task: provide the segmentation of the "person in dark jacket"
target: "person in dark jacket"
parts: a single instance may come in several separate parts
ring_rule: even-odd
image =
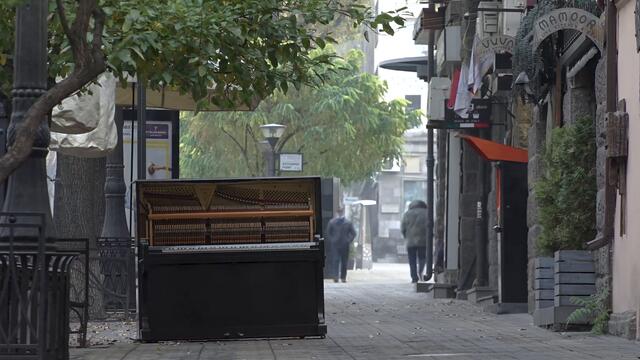
[[[338,282],[339,277],[343,282],[346,282],[348,258],[350,245],[356,235],[355,229],[352,223],[344,217],[344,208],[339,208],[337,212],[337,216],[328,223],[328,239],[334,252],[333,274],[335,274],[334,282]]]
[[[413,283],[417,283],[421,276],[425,266],[426,252],[426,240],[427,204],[421,200],[415,200],[410,203],[409,208],[403,216],[401,227],[401,232],[406,241],[409,265],[411,278]]]

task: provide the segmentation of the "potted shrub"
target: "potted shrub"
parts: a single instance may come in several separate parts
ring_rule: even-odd
[[[584,299],[595,293],[595,270],[591,253],[584,249],[586,242],[594,238],[596,234],[596,196],[597,192],[596,175],[596,150],[594,125],[592,119],[587,117],[578,119],[573,125],[553,129],[551,139],[542,156],[545,171],[542,177],[535,185],[535,194],[539,207],[539,221],[543,228],[536,245],[539,254],[548,257],[553,256],[554,290],[554,307],[576,308],[575,298]]]

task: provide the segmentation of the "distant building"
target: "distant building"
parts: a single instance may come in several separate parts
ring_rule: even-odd
[[[424,126],[405,132],[405,142],[401,161],[386,164],[377,177],[377,228],[373,235],[373,261],[388,262],[405,261],[406,255],[405,243],[400,232],[401,219],[410,202],[417,199],[426,200],[426,169],[427,133]],[[415,72],[403,72],[388,70],[379,67],[380,63],[386,60],[402,57],[413,57],[426,56],[427,46],[416,46],[411,38],[416,16],[422,6],[414,2],[398,0],[379,2],[379,11],[390,11],[404,7],[408,8],[401,14],[406,20],[405,27],[396,30],[395,37],[380,33],[375,51],[376,74],[388,84],[387,100],[403,98],[410,102],[408,110],[419,109],[426,113],[427,84],[416,76]]]
[[[426,163],[427,144],[426,129],[414,129],[405,132],[405,142],[402,161],[386,165],[377,177],[378,215],[378,231],[373,240],[373,255],[374,261],[391,262],[404,261],[406,256],[406,247],[400,232],[400,225],[402,217],[410,202],[414,200],[426,200]]]

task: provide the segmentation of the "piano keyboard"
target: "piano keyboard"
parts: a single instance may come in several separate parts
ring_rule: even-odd
[[[149,251],[157,251],[159,250],[163,253],[200,253],[246,251],[268,251],[281,250],[279,251],[291,250],[310,249],[318,245],[316,242],[290,242],[286,243],[263,243],[253,244],[249,243],[245,244],[234,244],[212,245],[192,245],[170,246],[153,246],[149,247]]]

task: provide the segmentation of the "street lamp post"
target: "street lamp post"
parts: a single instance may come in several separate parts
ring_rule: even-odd
[[[275,124],[271,124],[261,125],[260,128],[264,137],[270,145],[271,155],[268,160],[268,169],[267,176],[276,176],[276,145],[284,133],[286,127],[285,125]]]
[[[16,19],[13,91],[11,119],[8,127],[7,138],[8,145],[12,144],[15,139],[16,129],[22,125],[26,113],[31,106],[47,90],[47,28],[48,2],[44,0],[33,0],[19,6],[16,13]],[[55,238],[55,234],[49,202],[49,198],[46,179],[46,165],[45,160],[48,150],[50,135],[47,121],[43,118],[37,130],[32,152],[26,161],[12,173],[7,182],[7,191],[3,207],[5,212],[35,212],[44,214],[45,236],[49,239]],[[31,231],[24,229],[18,236],[31,236]]]

